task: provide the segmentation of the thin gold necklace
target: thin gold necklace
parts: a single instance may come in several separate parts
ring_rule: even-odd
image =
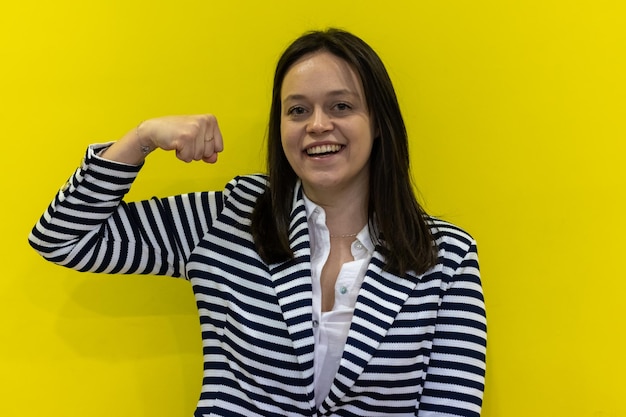
[[[356,237],[358,233],[351,233],[353,234],[349,234],[333,235],[331,233],[330,238],[343,238]]]

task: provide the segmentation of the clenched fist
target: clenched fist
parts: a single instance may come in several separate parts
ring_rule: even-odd
[[[197,161],[201,160],[208,163],[216,163],[219,154],[223,149],[223,140],[215,116],[210,114],[202,115],[172,116],[150,119],[143,122],[135,129],[109,147],[101,156],[115,161],[133,164],[141,163],[147,154],[158,148],[169,151],[174,150],[178,158],[186,162]]]

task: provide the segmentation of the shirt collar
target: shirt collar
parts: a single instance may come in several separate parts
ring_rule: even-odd
[[[324,221],[325,223],[325,212],[323,208],[309,199],[304,192],[302,192],[305,208],[307,221],[310,227],[317,227],[316,225],[318,220],[317,216],[323,215]],[[372,241],[368,223],[357,234],[355,238],[357,240],[361,243],[370,254],[374,252],[375,247]],[[310,235],[315,236],[316,232],[310,231]]]

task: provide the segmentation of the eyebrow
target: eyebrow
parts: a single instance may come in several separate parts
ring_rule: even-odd
[[[350,90],[346,89],[341,89],[339,90],[334,90],[327,93],[327,96],[334,97],[339,96],[343,96],[347,95],[349,96],[358,97],[358,94]],[[284,101],[295,100],[301,100],[306,98],[306,95],[300,94],[292,94],[287,96],[282,100]]]

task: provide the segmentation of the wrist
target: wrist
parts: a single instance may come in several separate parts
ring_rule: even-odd
[[[141,152],[145,157],[155,149],[149,136],[146,136],[144,125],[144,121],[143,121],[137,125],[135,129],[135,136],[139,146]]]

